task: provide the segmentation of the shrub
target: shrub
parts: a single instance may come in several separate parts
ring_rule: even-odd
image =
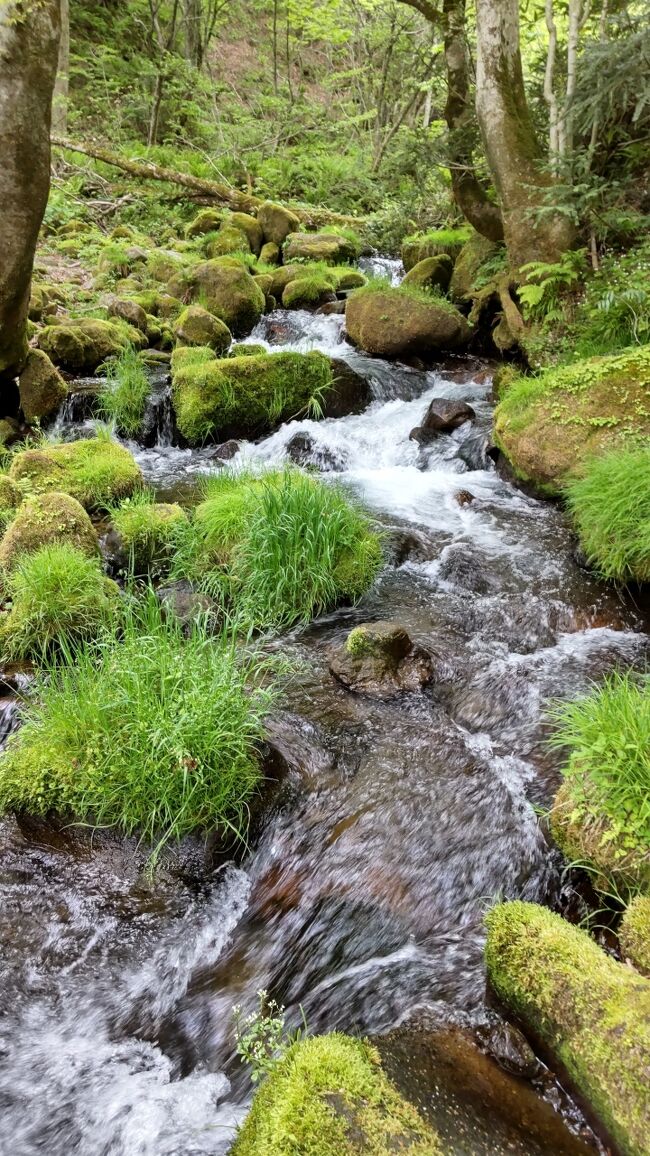
[[[272,700],[272,691],[250,685],[255,669],[253,658],[242,658],[230,637],[209,638],[197,627],[186,639],[176,621],[165,621],[152,596],[128,611],[121,634],[106,632],[96,645],[79,647],[73,665],[49,669],[26,704],[24,724],[0,757],[0,806],[39,815],[53,811],[62,816],[139,835],[155,843],[154,858],[169,839],[178,839],[192,830],[226,829],[242,837],[246,827],[248,803],[261,778],[257,752],[264,719]]]
[[[91,558],[68,543],[55,543],[23,556],[6,579],[6,591],[13,604],[2,625],[2,642],[3,660],[14,661],[28,659],[43,660],[54,651],[69,651],[72,645],[80,639],[95,637],[102,626],[107,624],[116,611],[118,592],[116,586],[103,576],[97,557]]]
[[[279,628],[300,621],[306,622],[344,600],[355,601],[371,585],[381,565],[381,544],[365,515],[352,504],[342,490],[291,467],[258,476],[225,471],[208,483],[207,500],[198,507],[188,542],[175,561],[178,576],[200,579],[212,593],[219,593],[246,622],[258,628]]]
[[[151,390],[150,382],[143,364],[132,347],[128,347],[123,353],[110,364],[107,373],[106,387],[100,398],[100,408],[103,419],[113,422],[117,430],[126,437],[135,437],[141,430],[147,398]]]
[[[584,475],[569,482],[566,489],[567,501],[575,522],[583,548],[589,560],[604,577],[625,582],[631,580],[650,581],[650,448],[612,450],[589,461]]]

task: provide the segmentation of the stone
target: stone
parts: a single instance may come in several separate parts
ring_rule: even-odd
[[[386,620],[355,627],[349,634],[345,644],[331,649],[329,659],[329,670],[349,690],[380,699],[389,699],[405,692],[417,692],[432,681],[434,672],[431,656],[420,647],[414,644],[405,629],[398,624]]]
[[[219,461],[228,461],[233,459],[240,451],[240,444],[234,438],[229,440],[217,446],[211,455],[211,459]]]
[[[475,495],[468,491],[463,489],[461,489],[454,494],[454,498],[458,505],[462,507],[466,506],[475,501]]]
[[[624,960],[628,960],[645,976],[650,977],[650,895],[639,895],[632,900],[624,913],[619,929],[619,939],[621,954]]]
[[[355,259],[359,255],[357,245],[345,237],[334,234],[314,234],[294,232],[287,236],[283,246],[283,260],[288,263],[295,260],[316,261],[323,261],[331,265],[341,264]]]
[[[92,437],[66,443],[44,444],[39,448],[24,450],[13,457],[8,473],[13,481],[33,494],[52,492],[69,494],[76,499],[87,509],[103,508],[131,494],[142,486],[142,474],[132,454],[123,446],[112,440]]]
[[[265,295],[246,269],[238,265],[228,266],[220,264],[215,259],[198,264],[192,272],[191,279],[192,293],[194,297],[201,296],[207,309],[224,323],[235,337],[246,337],[259,321],[264,311],[265,305]]]
[[[147,312],[137,301],[113,295],[107,301],[107,311],[110,317],[119,318],[127,322],[146,335],[148,335],[148,324]]]
[[[444,398],[433,398],[423,418],[421,426],[414,428],[408,437],[423,444],[433,439],[438,433],[448,433],[452,432],[466,422],[475,419],[475,411],[467,403]]]
[[[462,302],[470,299],[475,288],[477,275],[483,263],[499,251],[498,245],[477,233],[473,233],[470,239],[466,241],[455,262],[449,286],[449,294],[453,300]]]
[[[220,229],[224,216],[224,212],[211,208],[207,208],[200,211],[187,226],[185,230],[185,234],[186,238],[191,239]]]
[[[264,243],[264,235],[262,227],[258,220],[253,216],[249,214],[241,212],[234,212],[228,219],[228,224],[234,227],[246,235],[250,249],[256,256],[260,255],[262,247]]]
[[[414,268],[416,264],[429,257],[445,254],[455,261],[472,232],[466,226],[456,229],[449,229],[433,230],[427,233],[412,236],[404,239],[401,249],[402,262],[407,272]]]
[[[218,354],[226,353],[230,346],[232,339],[231,333],[226,324],[207,310],[198,305],[187,306],[180,315],[174,325],[173,330],[177,341],[182,345],[211,347]]]
[[[64,541],[88,556],[97,556],[99,552],[97,536],[87,513],[76,499],[64,493],[47,493],[26,498],[19,507],[15,517],[0,542],[0,568],[10,571],[25,553],[33,553],[45,546]]]
[[[217,603],[207,595],[195,590],[189,581],[181,580],[158,587],[156,591],[156,597],[162,607],[165,614],[175,618],[187,629],[197,622],[209,623],[216,632],[220,618],[220,612]]]
[[[218,233],[205,248],[206,255],[210,258],[241,253],[247,253],[251,251],[247,234],[230,223],[226,223],[221,228]]]
[[[279,245],[274,242],[265,242],[262,247],[259,255],[260,261],[268,265],[274,266],[279,265],[281,257],[281,250]]]
[[[432,298],[431,303],[412,296],[402,288],[388,288],[372,291],[362,289],[352,293],[346,303],[346,326],[350,342],[369,353],[386,358],[402,358],[420,354],[431,357],[442,350],[451,350],[461,347],[469,341],[471,332],[465,318],[452,306]]]
[[[289,234],[297,231],[300,223],[297,217],[289,210],[274,202],[266,201],[257,210],[257,220],[262,229],[265,243],[271,242],[281,247]]]
[[[438,290],[442,293],[446,293],[450,283],[453,269],[453,262],[450,256],[446,254],[441,254],[420,260],[405,276],[402,285],[413,285],[421,289]]]
[[[67,395],[68,390],[65,382],[46,353],[39,349],[30,349],[26,363],[19,376],[20,405],[25,419],[29,423],[49,417],[57,412]]]
[[[332,370],[332,388],[326,394],[323,404],[323,416],[329,418],[336,418],[363,412],[373,399],[372,389],[368,380],[354,370],[344,359],[330,358],[330,362]]]
[[[147,338],[135,328],[125,331],[113,323],[98,319],[84,318],[79,319],[68,319],[64,322],[44,327],[38,335],[38,347],[50,357],[54,364],[72,372],[92,372],[108,358],[120,356],[130,342],[139,350],[147,345]]]
[[[316,440],[308,433],[303,430],[293,435],[286,446],[286,456],[296,464],[302,466],[314,466],[322,470],[330,470],[340,468],[340,463],[334,453],[326,447],[320,446]]]

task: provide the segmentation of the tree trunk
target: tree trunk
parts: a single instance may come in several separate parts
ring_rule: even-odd
[[[185,36],[185,55],[187,60],[198,69],[201,68],[203,55],[201,39],[201,0],[183,0],[183,16]]]
[[[50,175],[50,132],[52,101],[60,39],[60,0],[10,0],[0,6],[0,200],[2,207],[0,226],[0,376],[11,377],[22,367],[27,353],[26,327],[34,253],[49,193]]]
[[[478,232],[493,241],[502,241],[504,236],[503,223],[499,207],[491,201],[475,174],[472,161],[472,128],[473,112],[469,104],[468,56],[465,30],[466,0],[444,0],[443,8],[445,61],[447,76],[447,96],[445,115],[449,136],[449,155],[452,189],[456,202],[466,218]]]
[[[52,131],[63,135],[67,133],[70,46],[69,0],[60,0],[60,9],[61,29],[56,80],[55,84],[52,111]]]
[[[573,240],[573,230],[568,219],[560,214],[545,214],[544,219],[535,218],[534,210],[548,207],[543,194],[551,183],[551,177],[542,169],[542,154],[531,120],[525,94],[519,42],[519,0],[476,0],[478,54],[477,61],[476,94],[477,112],[488,161],[501,203],[505,238],[511,263],[516,268],[530,261],[557,261],[561,254],[570,248]]]

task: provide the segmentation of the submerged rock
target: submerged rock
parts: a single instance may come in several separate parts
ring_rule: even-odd
[[[419,691],[433,679],[433,668],[431,656],[421,648],[414,644],[405,629],[397,623],[381,621],[356,627],[350,633],[344,645],[333,648],[330,653],[329,666],[331,673],[350,690],[377,698],[386,699],[407,691]]]
[[[224,461],[232,460],[240,451],[240,445],[238,441],[231,439],[219,445],[218,445],[211,455],[213,460]]]
[[[343,359],[335,358],[329,358],[332,370],[332,386],[323,400],[323,417],[336,418],[362,412],[370,403],[373,399],[372,391],[369,381],[356,371]]]

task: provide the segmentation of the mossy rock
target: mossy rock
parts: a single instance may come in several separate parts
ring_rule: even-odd
[[[489,979],[498,996],[529,1032],[553,1053],[624,1156],[647,1156],[648,1098],[648,1073],[650,1069],[650,982],[606,955],[586,933],[543,907],[518,901],[497,906],[487,916],[486,962]]]
[[[185,232],[186,238],[191,239],[212,232],[219,230],[224,219],[224,212],[210,208],[207,208],[200,211],[186,227]]]
[[[112,322],[96,319],[66,319],[65,323],[60,323],[45,327],[38,336],[38,347],[58,366],[72,372],[92,372],[103,362],[109,358],[119,356],[126,348],[132,336],[135,347],[142,348],[146,343],[146,339],[134,329],[127,330]]]
[[[268,201],[260,206],[257,212],[257,220],[262,229],[265,243],[273,243],[280,248],[289,234],[298,231],[300,222],[297,217],[289,210],[274,202]]]
[[[331,271],[336,275],[336,287],[337,291],[344,292],[363,287],[367,284],[367,278],[358,270],[345,267],[343,268],[335,268]]]
[[[447,254],[454,262],[461,251],[463,246],[472,235],[472,229],[468,226],[461,226],[460,228],[433,230],[426,233],[417,234],[404,238],[401,249],[402,261],[406,272],[410,271],[414,266],[424,259],[441,254]]]
[[[225,324],[235,337],[247,336],[259,321],[265,309],[265,298],[263,292],[245,268],[238,266],[226,266],[213,259],[199,264],[192,272],[192,290],[194,298],[200,297],[202,304]]]
[[[227,358],[242,357],[247,357],[263,356],[268,354],[266,347],[260,344],[252,343],[248,344],[244,343],[234,343],[228,352]]]
[[[620,829],[600,806],[586,775],[581,781],[574,769],[572,778],[565,780],[555,798],[550,817],[551,830],[555,840],[568,859],[589,867],[594,888],[607,894],[614,889],[624,895],[631,889],[640,888],[644,891],[650,891],[650,847],[635,843],[625,829]]]
[[[360,255],[357,245],[346,237],[335,234],[312,234],[295,232],[288,235],[283,246],[283,259],[288,263],[296,260],[311,261],[322,261],[331,265],[343,264],[356,258]]]
[[[58,303],[63,303],[56,298],[64,295],[54,295],[49,287],[32,282],[29,305],[28,316],[30,321],[42,321],[46,316],[56,314]]]
[[[107,311],[109,316],[125,321],[136,329],[148,336],[148,329],[147,312],[137,300],[113,295],[107,301]]]
[[[267,242],[263,244],[260,253],[260,261],[268,265],[275,266],[279,265],[281,258],[281,249],[279,245],[274,242]]]
[[[246,235],[250,250],[257,256],[259,256],[264,242],[264,236],[262,227],[257,219],[253,216],[249,214],[241,212],[234,212],[228,219],[228,224],[242,232]]]
[[[630,904],[624,913],[619,930],[619,939],[622,956],[631,961],[635,968],[646,976],[650,977],[650,896],[637,896]]]
[[[68,393],[66,384],[46,353],[39,349],[30,349],[25,366],[19,376],[19,391],[21,408],[26,421],[31,422],[48,417],[57,412]]]
[[[8,446],[15,442],[20,435],[20,425],[14,418],[4,418],[0,420],[0,447]]]
[[[121,499],[130,496],[142,483],[142,476],[136,461],[127,449],[115,442],[103,437],[86,439],[68,443],[48,445],[16,454],[9,470],[9,476],[24,493],[38,494],[54,491],[71,495],[87,509],[104,508]]]
[[[463,315],[447,303],[432,296],[428,301],[426,295],[416,296],[401,288],[386,287],[378,290],[361,289],[353,293],[348,299],[346,307],[346,326],[349,339],[358,347],[371,354],[387,358],[398,358],[407,356],[432,355],[442,350],[454,350],[468,343],[470,330]]]
[[[21,492],[12,480],[6,475],[0,474],[0,535],[4,534],[9,524],[13,521],[17,510],[23,500],[23,496]]]
[[[157,250],[147,256],[147,269],[152,279],[161,283],[170,281],[173,277],[183,273],[186,269],[187,261],[181,254],[173,250]]]
[[[333,285],[333,279],[322,273],[313,273],[315,274],[302,276],[288,283],[282,293],[282,306],[287,309],[305,309],[312,310],[327,302],[337,300]]]
[[[306,267],[297,264],[280,266],[272,275],[272,279],[270,287],[270,292],[277,300],[281,300],[285,287],[292,281],[306,274]]]
[[[406,1151],[413,1156],[440,1156],[443,1150],[435,1134],[408,1102],[404,1100],[382,1071],[378,1054],[370,1044],[337,1033],[325,1036],[309,1038],[292,1046],[257,1092],[251,1110],[231,1149],[232,1156],[361,1156],[393,1156],[394,1152]]]
[[[182,311],[183,305],[180,299],[155,290],[146,290],[134,296],[133,300],[144,309],[147,315],[152,315],[158,318],[167,319],[173,319]]]
[[[76,499],[65,493],[46,493],[25,499],[18,509],[15,517],[0,542],[0,569],[10,571],[22,557],[52,543],[67,542],[84,554],[95,557],[99,551],[97,535],[85,510]]]
[[[137,500],[131,503],[127,500],[123,505],[112,513],[112,530],[108,537],[107,544],[114,564],[121,570],[131,570],[137,575],[153,573],[159,576],[169,562],[180,527],[188,524],[187,513],[176,503],[145,503]]]
[[[288,352],[210,360],[203,358],[180,366],[175,354],[172,366],[172,384],[174,405],[179,431],[191,444],[199,444],[209,438],[223,440],[258,434],[306,410],[312,397],[320,397],[332,387],[332,371],[329,359],[319,352],[301,353]]]
[[[227,222],[205,247],[206,255],[210,258],[239,253],[247,253],[251,251],[247,234],[242,230]]]
[[[232,339],[230,331],[223,321],[198,305],[187,306],[178,318],[174,326],[174,333],[179,344],[208,347],[220,354],[224,353],[229,349]]]
[[[406,275],[403,280],[403,285],[413,285],[422,289],[436,289],[443,293],[447,291],[451,279],[453,268],[453,262],[447,254],[441,254],[426,258],[416,264]]]
[[[613,356],[591,358],[558,368],[549,369],[535,377],[518,376],[507,388],[495,413],[495,440],[512,465],[517,475],[546,492],[559,493],[568,477],[581,474],[590,457],[628,442],[650,437],[650,347],[636,347]]]
[[[455,261],[449,287],[449,292],[452,299],[460,302],[470,300],[475,289],[478,272],[482,265],[500,249],[498,245],[475,232],[466,242]]]

